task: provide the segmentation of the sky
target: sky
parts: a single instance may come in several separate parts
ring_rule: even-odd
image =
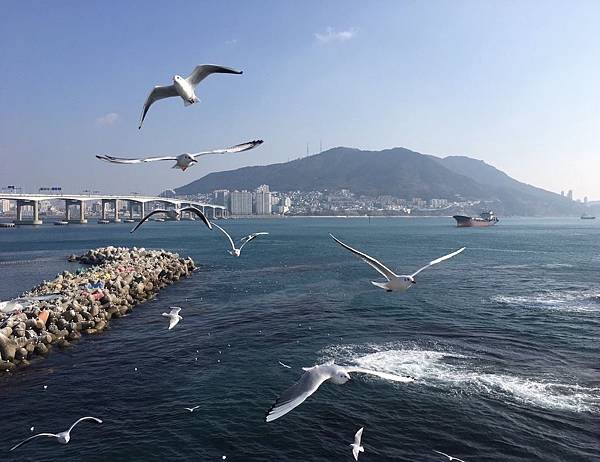
[[[507,1],[240,1],[55,1],[3,2],[0,18],[0,187],[16,185],[31,193],[40,187],[59,186],[72,194],[91,189],[113,194],[135,192],[150,194],[186,184],[211,172],[287,161],[309,153],[338,146],[377,150],[400,146],[435,156],[465,155],[486,161],[519,180],[556,192],[572,189],[576,198],[600,199],[600,1]],[[216,63],[244,70],[244,75],[213,75],[196,88],[201,103],[185,107],[180,99],[161,100],[151,107],[141,130],[137,129],[142,106],[153,85],[170,85],[174,74],[188,75],[197,64]],[[170,162],[122,166],[98,161],[95,154],[122,156],[173,155],[227,146],[258,138],[266,140],[260,148],[240,154],[204,157],[186,172],[172,169]]]

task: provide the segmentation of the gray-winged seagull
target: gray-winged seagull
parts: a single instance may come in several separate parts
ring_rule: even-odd
[[[353,366],[340,366],[332,363],[328,363],[306,368],[302,368],[305,372],[297,382],[289,388],[285,390],[276,402],[268,412],[265,419],[267,423],[279,418],[286,414],[302,403],[310,396],[317,391],[321,384],[329,380],[336,384],[343,384],[350,380],[350,373],[363,373],[377,376],[384,379],[399,382],[410,382],[414,381],[414,377],[400,376],[393,374],[371,370]]]
[[[56,434],[48,433],[40,433],[32,436],[24,440],[11,448],[10,451],[12,451],[25,444],[33,439],[40,437],[53,437],[57,439],[58,443],[63,444],[69,443],[70,439],[70,433],[76,425],[85,420],[93,420],[98,423],[102,424],[102,420],[95,417],[87,416],[79,419],[74,423],[72,424],[70,428],[62,432]]]
[[[424,270],[447,259],[451,258],[465,250],[465,246],[449,254],[433,260],[426,265],[410,275],[398,275],[392,271],[379,261],[374,258],[347,245],[331,234],[330,235],[333,239],[342,246],[356,255],[376,270],[386,278],[388,282],[382,283],[372,281],[372,284],[389,292],[396,291],[406,291],[416,283],[415,276]]]
[[[176,161],[172,168],[181,169],[183,172],[193,164],[198,162],[196,158],[201,156],[219,154],[237,153],[253,149],[263,143],[263,140],[253,140],[248,142],[221,149],[218,149],[193,153],[186,153],[175,156],[163,156],[140,158],[123,158],[106,155],[95,155],[98,159],[113,163],[124,164],[136,164],[157,161]]]
[[[173,76],[173,85],[163,86],[155,86],[150,93],[147,98],[143,108],[139,128],[141,129],[145,117],[151,105],[155,102],[161,99],[178,96],[182,98],[185,106],[191,105],[200,101],[195,92],[195,87],[208,76],[215,73],[241,74],[244,72],[232,68],[215,65],[198,65],[186,79],[178,75]]]

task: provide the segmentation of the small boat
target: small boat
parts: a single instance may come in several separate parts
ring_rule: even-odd
[[[585,213],[581,215],[580,219],[585,220],[591,220],[596,219],[596,217],[591,215],[589,215],[586,213]]]
[[[54,225],[59,226],[65,226],[69,224],[69,222],[68,221],[60,220],[54,222]]]
[[[132,219],[125,219],[124,218],[123,223],[135,223],[136,220]]]
[[[99,224],[108,224],[111,222],[108,220],[104,219],[100,219],[96,222]]]
[[[480,214],[479,217],[473,217],[458,215],[453,216],[457,223],[457,227],[483,227],[492,226],[496,224],[499,220],[492,211],[485,211]]]
[[[13,223],[0,223],[0,228],[14,228],[15,226],[15,224]]]
[[[153,219],[152,220],[152,221],[159,222],[163,222],[167,221],[163,218],[155,218]]]

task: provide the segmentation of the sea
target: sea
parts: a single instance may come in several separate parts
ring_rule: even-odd
[[[66,262],[67,255],[106,245],[160,248],[193,258],[200,268],[193,276],[162,290],[156,298],[136,307],[130,315],[110,322],[109,328],[97,336],[86,336],[63,351],[55,349],[47,359],[34,360],[30,367],[0,376],[0,461],[213,461],[324,462],[353,460],[350,445],[357,430],[364,426],[362,461],[445,461],[437,450],[467,461],[600,461],[600,220],[507,218],[491,228],[457,228],[451,218],[289,218],[283,219],[224,220],[220,222],[235,238],[261,231],[269,232],[245,246],[239,259],[227,254],[227,238],[195,221],[148,223],[131,235],[127,224],[48,226],[0,229],[0,299],[10,299],[64,270],[75,271],[80,265]],[[416,377],[413,383],[398,383],[358,373],[345,385],[327,383],[292,412],[269,424],[263,418],[279,394],[301,377],[302,368],[332,360],[341,365],[350,365]],[[329,234],[381,260],[399,273],[413,272],[431,260],[465,245],[464,253],[418,274],[416,285],[405,293],[388,293],[370,284],[382,280],[377,272],[329,238]],[[11,446],[37,432],[61,432],[79,417],[90,415],[103,419],[102,425],[84,421],[74,430],[68,446],[41,437],[10,453]],[[180,306],[183,320],[170,332],[162,315],[171,306]]]

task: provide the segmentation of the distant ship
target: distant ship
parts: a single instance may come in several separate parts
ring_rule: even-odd
[[[482,212],[478,217],[473,217],[458,215],[453,216],[457,223],[457,227],[483,227],[492,226],[496,224],[499,220],[492,211]]]
[[[583,220],[589,220],[594,219],[597,217],[589,215],[586,213],[585,213],[579,217]]]

